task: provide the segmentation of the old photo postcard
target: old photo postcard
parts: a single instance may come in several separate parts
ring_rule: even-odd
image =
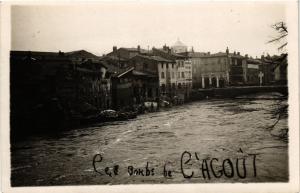
[[[44,2],[1,2],[1,175],[3,192],[188,192],[299,192],[299,85],[298,40],[298,1],[140,1]]]

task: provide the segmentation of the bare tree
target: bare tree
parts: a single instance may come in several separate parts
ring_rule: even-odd
[[[278,22],[274,24],[271,27],[277,31],[278,33],[278,35],[267,42],[268,43],[281,43],[281,44],[278,48],[279,51],[283,50],[287,45],[286,37],[288,34],[288,32],[287,27],[285,22]]]

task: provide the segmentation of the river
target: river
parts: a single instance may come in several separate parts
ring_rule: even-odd
[[[129,184],[152,183],[190,183],[233,182],[288,182],[288,141],[277,136],[280,130],[287,128],[287,117],[283,117],[274,128],[269,129],[277,120],[274,111],[288,102],[277,99],[275,94],[266,94],[252,99],[206,100],[194,102],[153,113],[143,114],[132,120],[101,124],[97,124],[84,128],[70,130],[51,136],[34,136],[12,144],[12,186],[65,185]],[[228,174],[234,172],[233,176],[228,177],[224,174],[220,177],[215,177],[209,168],[209,175],[203,176],[203,159],[207,160],[208,167],[214,157],[213,167],[215,171],[221,170],[223,161],[228,159],[232,162],[232,169],[228,160],[223,170]],[[243,178],[237,175],[236,162],[237,158],[244,158],[247,175]],[[144,175],[129,175],[128,166],[143,169]],[[112,167],[116,165],[120,166],[116,176],[112,171]],[[166,177],[163,175],[166,162],[166,170],[171,171],[171,175]],[[112,177],[105,174],[105,167],[110,167],[107,173],[111,172]],[[102,161],[98,163],[100,157],[96,156],[93,164],[93,157],[98,154],[102,155]],[[147,161],[150,175],[146,176],[146,169]],[[184,178],[183,173],[189,176],[194,175],[190,178]],[[242,174],[242,163],[241,159],[239,167]],[[183,161],[180,159],[183,154]],[[189,161],[189,152],[191,156]]]

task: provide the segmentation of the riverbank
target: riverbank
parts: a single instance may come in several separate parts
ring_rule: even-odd
[[[217,95],[203,95],[202,91],[202,94],[196,98],[192,95],[190,100],[183,103],[179,103],[173,104],[172,102],[164,101],[165,105],[160,105],[154,104],[149,103],[147,108],[145,105],[140,105],[133,108],[125,108],[119,111],[108,110],[104,111],[99,111],[90,105],[86,105],[80,109],[85,109],[84,112],[80,112],[68,109],[63,108],[63,105],[58,103],[58,101],[55,101],[54,105],[51,106],[50,112],[46,113],[45,112],[31,113],[32,117],[27,115],[30,124],[25,124],[18,128],[15,127],[11,129],[11,141],[21,140],[25,137],[29,137],[32,135],[55,134],[67,130],[85,127],[95,124],[104,122],[127,121],[130,119],[133,119],[140,115],[147,113],[156,113],[161,111],[165,111],[177,106],[185,105],[191,102],[205,100],[205,101],[216,100],[223,100]],[[276,92],[272,92],[267,94],[262,93],[258,93],[243,95],[239,95],[235,97],[223,97],[226,98],[232,98],[249,100],[258,99],[274,100],[275,99],[286,100],[288,96]],[[283,133],[287,131],[276,131],[274,135],[279,135],[288,136]],[[205,90],[204,92],[211,92],[211,90]]]
[[[285,85],[279,85],[277,86],[253,86],[233,87],[220,88],[202,89],[192,90],[191,94],[190,95],[190,99],[193,101],[201,100],[207,98],[221,98],[219,99],[226,98],[235,98],[239,96],[246,95],[250,95],[269,92],[272,93],[276,92],[280,93],[284,96],[288,96],[288,87]]]

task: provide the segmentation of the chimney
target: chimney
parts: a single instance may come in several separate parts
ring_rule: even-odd
[[[137,46],[138,53],[140,53],[140,45]]]
[[[117,46],[113,46],[113,52],[116,52],[117,50]]]
[[[61,56],[65,55],[64,54],[64,51],[63,53],[60,49],[58,55]]]
[[[168,46],[166,46],[166,43],[163,47],[164,52],[165,51],[168,51]]]
[[[227,56],[229,53],[229,48],[227,46],[226,51]]]
[[[240,55],[240,52],[237,52],[237,55]]]
[[[210,55],[210,52],[206,53],[209,55]]]
[[[264,55],[261,55],[261,59],[263,60],[264,59]]]
[[[248,54],[245,54],[245,58],[248,59]]]
[[[236,55],[236,51],[235,50],[233,54]]]

